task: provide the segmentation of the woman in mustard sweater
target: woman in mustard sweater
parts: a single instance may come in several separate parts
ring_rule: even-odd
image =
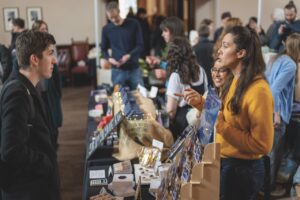
[[[234,76],[227,93],[223,99],[223,108],[219,115],[216,123],[217,141],[221,143],[221,200],[249,200],[256,199],[256,195],[263,184],[264,176],[264,164],[262,156],[268,154],[272,148],[273,138],[273,111],[274,105],[271,90],[264,76],[265,66],[261,50],[259,39],[256,33],[244,27],[233,27],[223,38],[218,57],[222,65],[230,69]]]

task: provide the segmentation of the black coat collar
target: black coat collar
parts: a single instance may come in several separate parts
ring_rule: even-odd
[[[37,102],[39,107],[41,108],[43,117],[47,121],[49,120],[47,116],[48,116],[46,112],[45,104],[43,100],[37,90],[27,77],[26,77],[18,71],[13,71],[7,82],[10,80],[12,80],[16,79],[20,80],[29,91],[30,95],[35,99],[37,99],[33,101],[36,102]]]

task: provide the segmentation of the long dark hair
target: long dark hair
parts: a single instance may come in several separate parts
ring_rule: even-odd
[[[170,17],[168,17],[162,21],[160,25],[160,29],[163,31],[164,29],[168,29],[170,31],[171,35],[171,42],[173,38],[177,36],[184,36],[184,27],[183,22],[180,18],[173,16]]]
[[[240,104],[243,97],[245,93],[248,88],[253,82],[257,76],[264,78],[265,64],[262,53],[261,48],[260,41],[257,34],[253,31],[245,27],[237,26],[231,29],[228,33],[233,35],[233,41],[237,47],[236,51],[239,51],[243,49],[247,52],[242,59],[242,69],[239,78],[237,82],[237,87],[233,96],[230,100],[228,105],[233,113],[234,114],[239,114],[240,110]]]
[[[199,66],[197,63],[195,55],[193,53],[191,46],[189,42],[186,38],[182,37],[174,37],[173,41],[169,44],[169,49],[166,60],[167,60],[168,64],[167,73],[167,77],[169,77],[172,72],[176,72],[178,73],[180,77],[181,83],[185,84],[189,84],[189,83],[198,81],[199,80],[199,76],[200,70]]]

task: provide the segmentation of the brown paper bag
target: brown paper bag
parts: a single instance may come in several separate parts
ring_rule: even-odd
[[[141,150],[144,145],[148,147],[152,146],[152,140],[155,139],[160,141],[164,143],[165,150],[163,153],[173,144],[174,140],[171,132],[158,123],[155,119],[155,107],[151,99],[146,98],[142,96],[137,92],[133,92],[133,94],[136,98],[136,101],[142,112],[146,114],[147,117],[145,119],[135,120],[129,120],[125,118],[123,120],[120,127],[119,146],[119,152],[112,155],[119,160],[126,160],[136,158],[138,157],[138,154]],[[117,105],[117,102],[114,102],[115,108],[114,113],[120,108],[120,105]]]

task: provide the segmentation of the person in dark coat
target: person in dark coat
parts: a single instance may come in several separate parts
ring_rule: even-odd
[[[210,74],[210,71],[213,66],[214,61],[213,58],[212,54],[214,45],[215,44],[208,39],[208,38],[210,34],[210,30],[208,25],[204,24],[201,24],[198,30],[199,39],[198,43],[194,46],[193,45],[193,50],[196,56],[198,62],[204,69],[206,74]],[[212,80],[211,76],[207,76],[208,78],[208,85],[211,85],[212,87]]]
[[[1,167],[6,169],[5,178],[5,186],[1,186],[2,200],[59,200],[60,198],[58,185],[59,181],[57,159],[53,136],[50,131],[50,122],[42,99],[35,87],[39,81],[50,78],[53,70],[53,66],[56,62],[54,48],[55,40],[53,36],[47,33],[29,31],[25,31],[17,38],[16,45],[16,54],[20,68],[19,71],[13,71],[3,87],[0,98],[1,133],[0,138],[0,143]]]
[[[232,17],[230,12],[224,12],[223,14],[222,12],[221,19],[222,26],[218,28],[217,28],[214,34],[214,43],[216,43],[218,39],[221,35],[221,34],[223,31],[223,29],[225,25],[229,18],[230,19]]]
[[[139,8],[136,15],[136,18],[139,23],[140,24],[143,38],[144,46],[144,50],[141,56],[141,57],[145,58],[145,56],[150,54],[150,28],[149,24],[147,20],[147,13],[146,9],[142,8]]]
[[[1,79],[2,83],[4,83],[8,77],[12,70],[12,60],[10,52],[8,48],[7,48],[2,44],[0,44],[0,62],[2,66],[3,72]]]

